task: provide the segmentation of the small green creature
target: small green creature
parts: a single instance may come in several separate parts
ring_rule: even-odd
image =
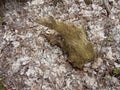
[[[113,74],[116,75],[120,74],[120,70],[117,68],[116,67],[113,71]]]
[[[45,35],[46,39],[50,42],[50,44],[54,46],[55,45],[59,46],[62,50],[63,52],[67,54],[68,58],[68,61],[74,66],[72,67],[82,68],[84,64],[95,59],[96,55],[96,53],[95,53],[93,44],[87,40],[85,30],[83,29],[78,28],[74,25],[68,25],[61,21],[57,21],[55,20],[51,17],[48,19],[49,18],[45,19],[47,18],[37,20],[38,23],[47,27],[51,29],[53,29],[59,34],[55,35]]]

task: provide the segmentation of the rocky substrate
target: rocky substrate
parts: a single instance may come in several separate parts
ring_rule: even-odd
[[[60,2],[55,5],[51,0],[34,0],[30,2],[27,2],[25,6],[19,7],[15,9],[11,9],[5,12],[5,17],[1,18],[3,19],[0,23],[0,75],[2,78],[5,86],[7,90],[120,90],[120,0],[108,0],[112,3],[110,9],[112,13],[108,16],[106,10],[102,4],[99,0],[93,0],[93,3],[89,5],[85,4],[84,0],[63,0],[63,2]],[[62,52],[60,48],[56,46],[52,47],[47,41],[47,40],[40,35],[44,32],[50,34],[51,33],[48,28],[38,24],[35,20],[44,17],[48,17],[52,15],[55,19],[63,21],[66,23],[72,23],[79,27],[79,26],[83,26],[86,28],[87,34],[89,40],[94,43],[97,52],[99,52],[98,57],[92,62],[85,64],[82,70],[76,69],[71,66],[67,60],[67,57]]]

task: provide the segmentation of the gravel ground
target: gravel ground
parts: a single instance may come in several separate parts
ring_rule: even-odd
[[[111,2],[110,9],[112,14],[108,15],[105,8],[99,0],[93,0],[93,3],[89,5],[85,4],[84,0],[63,0],[63,2],[59,2],[55,6],[51,0],[34,0],[28,3],[24,6],[15,9],[15,10],[11,9],[6,11],[3,21],[0,25],[0,74],[3,79],[4,85],[7,90],[120,90],[120,0],[108,0]],[[78,26],[83,26],[86,28],[88,39],[95,44],[96,51],[100,53],[95,61],[85,64],[82,70],[76,69],[74,68],[68,63],[66,55],[63,54],[60,48],[56,46],[52,47],[45,38],[41,37],[42,32],[50,33],[48,28],[45,27],[36,23],[36,19],[46,17],[48,17],[52,15],[55,19],[64,21],[66,23],[72,23]]]

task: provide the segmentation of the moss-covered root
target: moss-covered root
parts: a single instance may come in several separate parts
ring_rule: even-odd
[[[63,3],[63,0],[52,0],[54,6],[55,6],[59,3]]]
[[[55,45],[57,42],[59,46],[60,44],[61,49],[68,55],[68,60],[73,66],[78,68],[82,68],[84,64],[90,61],[94,60],[96,55],[95,54],[94,48],[93,44],[88,41],[86,37],[86,34],[84,29],[80,29],[73,25],[68,25],[62,22],[54,20],[51,16],[49,19],[44,19],[46,18],[38,20],[37,21],[38,23],[45,26],[51,28],[49,29],[53,29],[58,32],[59,35],[57,36],[60,36],[62,38],[60,42],[60,38],[58,41],[58,38],[54,37],[57,39],[52,40],[53,37],[53,34],[52,36],[51,34],[52,38],[45,36],[50,40],[48,41],[54,41]]]
[[[1,80],[0,81],[0,90],[5,90],[5,88]]]
[[[92,4],[92,0],[84,0],[84,1],[86,4],[87,5]]]

